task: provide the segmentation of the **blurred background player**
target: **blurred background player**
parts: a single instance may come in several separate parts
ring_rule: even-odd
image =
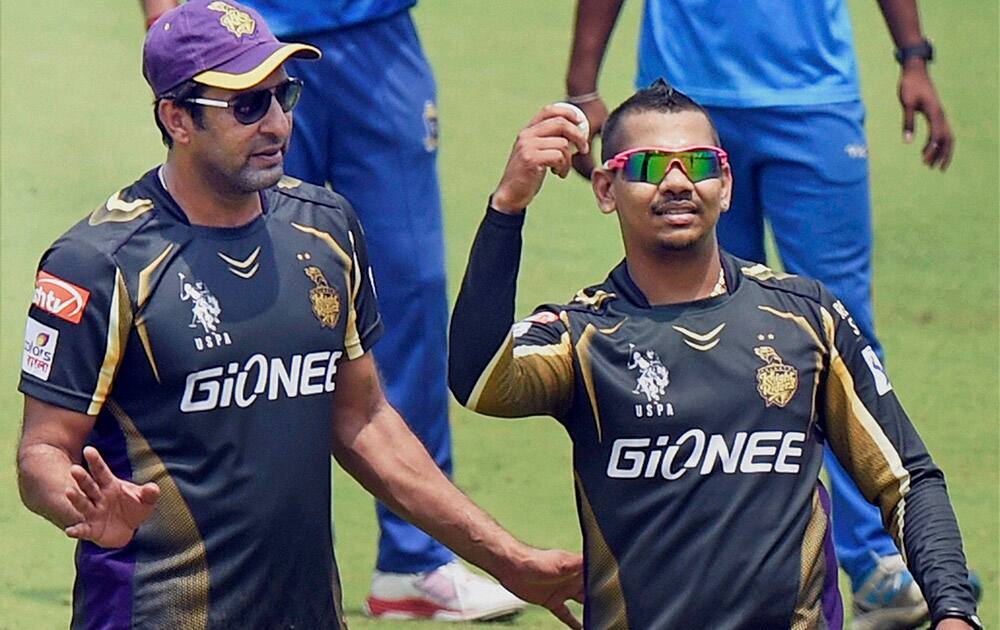
[[[578,291],[568,304],[543,304],[530,316],[514,324],[516,288],[526,210],[536,197],[549,170],[565,178],[574,148],[586,152],[587,139],[563,107],[546,106],[521,130],[477,232],[452,317],[448,379],[459,402],[480,413],[506,418],[548,415],[558,420],[571,438],[578,514],[585,544],[586,581],[585,627],[618,629],[729,628],[734,630],[842,628],[843,614],[830,529],[830,503],[819,477],[825,444],[836,451],[867,498],[877,505],[925,593],[936,629],[980,628],[958,528],[942,476],[903,410],[872,347],[842,304],[815,280],[775,272],[761,264],[738,259],[720,249],[714,228],[730,206],[734,179],[710,117],[697,103],[660,80],[626,100],[608,117],[601,154],[603,166],[594,172],[592,187],[600,211],[617,216],[625,256],[603,282]],[[592,234],[578,234],[578,240],[597,247]]]
[[[646,0],[638,48],[637,88],[662,77],[706,107],[725,140],[736,182],[732,208],[719,222],[718,233],[723,248],[744,259],[765,262],[764,219],[770,223],[784,268],[820,280],[842,300],[881,357],[874,328],[871,295],[872,230],[864,114],[847,4],[843,1],[768,2],[764,0]],[[836,555],[852,582],[856,628],[906,628],[926,617],[926,605],[889,536],[884,532],[876,509],[864,500],[834,457],[826,457],[832,485]],[[901,67],[899,97],[903,110],[904,141],[913,141],[915,113],[922,113],[929,127],[921,154],[925,165],[945,171],[952,157],[954,139],[927,69],[934,50],[921,31],[915,0],[879,0]],[[623,0],[579,0],[566,88],[569,100],[585,110],[593,133],[599,133],[608,111],[597,90],[599,68]],[[587,176],[594,165],[588,156],[578,156],[573,164]]]
[[[386,333],[375,351],[389,398],[444,472],[452,474],[446,367],[447,304],[443,228],[436,161],[438,138],[435,82],[409,12],[417,0],[251,0],[246,3],[260,10],[277,37],[307,42],[323,51],[323,58],[312,64],[289,63],[289,72],[307,84],[296,112],[291,149],[286,158],[286,173],[311,183],[331,186],[353,204],[364,227]],[[381,532],[371,593],[365,605],[372,616],[430,617],[439,613],[456,620],[491,618],[518,613],[524,605],[497,584],[467,570],[447,548],[379,503],[375,504]],[[174,0],[144,0],[148,21],[176,4]]]

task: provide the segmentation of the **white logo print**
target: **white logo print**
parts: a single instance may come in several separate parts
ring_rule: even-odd
[[[668,402],[663,401],[666,389],[669,384],[669,375],[668,371],[654,351],[648,350],[643,353],[635,348],[634,344],[629,343],[629,350],[630,358],[627,368],[631,370],[637,370],[636,386],[632,393],[645,395],[647,404],[636,403],[634,407],[636,417],[655,417],[665,415],[671,416],[675,414],[672,405]]]
[[[844,149],[848,156],[854,159],[863,159],[868,157],[868,148],[863,144],[846,144]]]
[[[878,395],[882,396],[892,390],[892,386],[885,371],[885,370],[873,348],[869,345],[862,350],[862,354],[872,374]]]
[[[181,285],[180,294],[181,301],[192,301],[192,319],[188,326],[190,328],[197,328],[200,324],[205,335],[194,339],[195,346],[199,351],[208,348],[230,344],[231,340],[228,332],[219,332],[221,308],[217,299],[201,281],[187,282],[186,277],[183,273],[178,272]]]

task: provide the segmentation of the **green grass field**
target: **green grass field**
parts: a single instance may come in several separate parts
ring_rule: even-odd
[[[867,105],[876,232],[876,316],[896,389],[947,477],[970,560],[986,585],[981,614],[988,627],[1000,627],[998,608],[998,253],[998,10],[996,1],[936,2],[922,2],[924,25],[939,49],[932,71],[958,137],[956,158],[948,174],[930,173],[918,162],[918,146],[902,145],[891,44],[873,0],[851,0]],[[0,620],[0,630],[60,628],[68,625],[73,545],[59,531],[20,506],[14,465],[21,401],[16,389],[23,325],[38,256],[54,238],[124,184],[162,159],[163,151],[150,115],[150,96],[139,72],[142,23],[136,2],[89,1],[48,8],[21,2],[4,2],[0,14],[2,52],[0,246],[0,414]],[[439,83],[441,134],[440,169],[445,202],[452,295],[457,288],[472,235],[519,127],[542,105],[561,98],[574,3],[524,0],[424,0],[415,14]],[[489,421],[457,408],[453,414],[457,483],[520,537],[538,545],[579,548],[567,438],[552,420]],[[601,279],[621,255],[616,222],[599,214],[582,179],[550,180],[533,208],[527,231],[519,298],[521,312],[543,301],[568,298],[581,286]],[[338,544],[347,608],[354,627],[415,627],[367,621],[359,613],[375,553],[376,533],[371,500],[349,478],[336,474]],[[600,88],[612,104],[630,94],[640,2],[631,0],[620,23]],[[521,628],[554,628],[559,624],[542,610],[532,610],[512,625]]]

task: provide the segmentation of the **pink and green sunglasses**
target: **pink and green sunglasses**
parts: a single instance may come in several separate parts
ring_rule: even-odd
[[[683,171],[691,181],[696,183],[707,179],[720,177],[723,171],[722,167],[728,162],[728,155],[723,149],[713,146],[691,146],[675,149],[659,147],[642,147],[622,151],[604,163],[604,168],[610,170],[621,169],[624,177],[627,181],[648,183],[658,185],[664,178],[674,163],[679,163]]]

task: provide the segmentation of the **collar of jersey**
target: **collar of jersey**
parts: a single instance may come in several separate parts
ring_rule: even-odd
[[[264,226],[264,222],[269,213],[269,200],[265,189],[259,192],[262,209],[262,213],[248,223],[237,227],[216,227],[191,224],[187,216],[180,206],[164,186],[157,167],[150,171],[141,179],[141,183],[148,187],[152,190],[156,206],[163,208],[170,217],[178,222],[183,224],[198,235],[213,239],[226,240],[240,239],[259,230]]]
[[[613,269],[608,278],[613,291],[623,298],[622,303],[616,304],[616,308],[620,309],[626,304],[636,310],[648,313],[657,313],[668,317],[694,311],[714,309],[728,302],[739,289],[740,285],[741,275],[732,257],[724,252],[719,255],[728,289],[726,294],[715,297],[688,302],[663,305],[650,305],[645,295],[634,282],[629,273],[624,259]]]

